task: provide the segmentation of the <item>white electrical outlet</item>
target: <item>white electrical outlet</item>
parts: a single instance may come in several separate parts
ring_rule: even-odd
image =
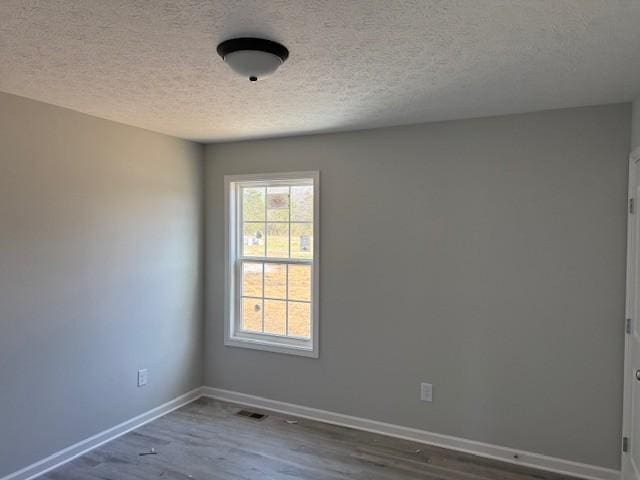
[[[142,370],[138,370],[138,387],[141,387],[147,385],[148,381],[148,370],[146,369],[140,369]]]
[[[428,383],[421,383],[421,393],[420,397],[422,401],[428,402],[432,402],[433,398],[433,388],[432,384]]]

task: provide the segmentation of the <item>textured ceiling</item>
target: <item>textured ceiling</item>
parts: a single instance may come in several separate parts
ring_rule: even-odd
[[[214,141],[353,129],[625,101],[640,93],[640,0],[274,0],[270,1],[214,0],[0,0],[0,91],[17,94],[132,125],[195,140]],[[292,55],[275,75],[256,84],[234,75],[214,51],[221,40],[240,35],[262,36],[285,43]]]

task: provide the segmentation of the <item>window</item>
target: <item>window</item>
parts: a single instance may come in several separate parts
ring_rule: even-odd
[[[318,268],[319,172],[297,173],[230,176],[225,177],[228,213],[227,222],[227,275],[225,345],[318,357]]]

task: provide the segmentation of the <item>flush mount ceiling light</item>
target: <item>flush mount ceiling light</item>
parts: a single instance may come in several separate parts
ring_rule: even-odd
[[[275,72],[280,65],[288,58],[289,53],[287,48],[276,42],[264,39],[247,37],[245,38],[236,38],[227,40],[219,44],[217,48],[217,52],[230,67],[235,72],[247,78],[252,82],[265,77]]]

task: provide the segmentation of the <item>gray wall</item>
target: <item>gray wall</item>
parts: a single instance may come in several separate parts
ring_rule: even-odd
[[[18,97],[0,93],[0,477],[167,401],[202,384],[202,354],[200,277],[201,243],[201,146]],[[149,368],[149,386],[136,388],[136,369]]]
[[[615,105],[347,133],[214,145],[206,147],[205,184],[207,257],[206,262],[206,385],[223,388],[613,468],[618,468],[620,454],[625,262],[625,211],[630,105]],[[224,263],[223,175],[309,169],[321,171],[321,242],[320,359],[312,359],[223,346]],[[434,403],[419,402],[419,384],[422,380],[434,383]]]
[[[633,150],[640,147],[640,96],[632,103],[632,115],[631,130],[632,128],[631,137],[631,150]]]

